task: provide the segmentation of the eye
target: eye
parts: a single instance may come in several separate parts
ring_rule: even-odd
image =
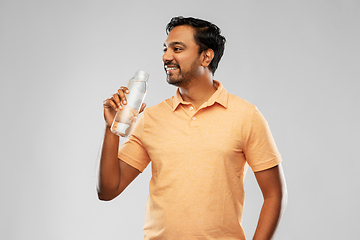
[[[164,48],[163,50],[164,54],[167,50],[167,48]]]
[[[184,49],[177,47],[175,47],[174,50],[176,52],[182,51]]]

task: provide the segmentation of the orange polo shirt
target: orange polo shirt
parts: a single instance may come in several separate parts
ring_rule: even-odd
[[[281,158],[269,129],[267,122],[255,106],[234,95],[227,93],[220,82],[214,81],[214,85],[218,90],[197,110],[188,102],[183,101],[178,89],[175,96],[145,110],[138,120],[132,134],[122,146],[119,151],[119,158],[142,172],[151,161],[152,171],[145,214],[144,235],[145,240],[166,239],[170,240],[213,239],[235,240],[246,239],[241,223],[244,200],[244,191],[243,182],[246,170],[246,162],[255,172],[270,168],[280,163]]]

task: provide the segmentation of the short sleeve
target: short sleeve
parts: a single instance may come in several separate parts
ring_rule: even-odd
[[[281,156],[277,148],[269,127],[267,122],[263,116],[257,108],[255,108],[253,114],[250,126],[249,134],[244,153],[245,153],[246,160],[254,172],[256,172],[268,169],[277,165],[282,161]]]
[[[144,134],[144,113],[139,118],[134,127],[132,134],[128,138],[122,145],[119,150],[118,154],[118,158],[126,163],[142,172],[144,171],[147,166],[150,162],[150,158],[145,148],[142,143],[142,139]]]

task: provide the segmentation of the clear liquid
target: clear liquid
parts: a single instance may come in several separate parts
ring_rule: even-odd
[[[128,105],[133,108],[137,109],[140,108],[141,104],[143,101],[146,94],[147,88],[147,83],[143,81],[141,81],[133,80],[129,82],[128,87],[130,94],[127,95],[127,105]]]
[[[136,121],[139,114],[138,110],[127,105],[124,105],[122,110],[118,111],[111,127],[111,131],[115,134],[122,137],[128,137],[131,133]]]
[[[137,72],[135,76],[128,83],[128,88],[130,93],[126,95],[127,100],[127,104],[123,105],[123,109],[117,112],[110,130],[115,134],[122,137],[128,137],[131,133],[137,119],[141,105],[145,97],[147,90],[147,82],[148,74],[141,73]]]

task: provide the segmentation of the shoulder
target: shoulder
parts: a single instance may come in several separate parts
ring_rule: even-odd
[[[255,105],[242,98],[241,98],[236,95],[229,93],[228,92],[229,99],[229,103],[232,102],[230,103],[236,104],[243,107],[251,108],[255,107]]]
[[[172,108],[173,98],[174,97],[171,97],[155,105],[148,107],[145,108],[144,113],[149,114],[151,114],[155,112],[158,113],[160,111],[168,110]]]
[[[228,108],[230,111],[234,111],[239,113],[242,115],[247,115],[251,116],[257,109],[257,107],[253,104],[244,99],[232,94],[228,93]]]
[[[171,121],[174,116],[173,117],[173,112],[171,106],[170,107],[165,100],[155,105],[148,107],[146,107],[139,117],[138,122],[140,122],[139,125],[141,125],[143,129],[158,129],[158,127],[164,124],[166,124],[167,121]]]
[[[155,105],[148,107],[146,107],[141,117],[145,119],[148,124],[152,122],[156,123],[165,119],[168,119],[172,112],[172,105],[169,105],[169,102],[172,103],[172,98],[169,98]]]

